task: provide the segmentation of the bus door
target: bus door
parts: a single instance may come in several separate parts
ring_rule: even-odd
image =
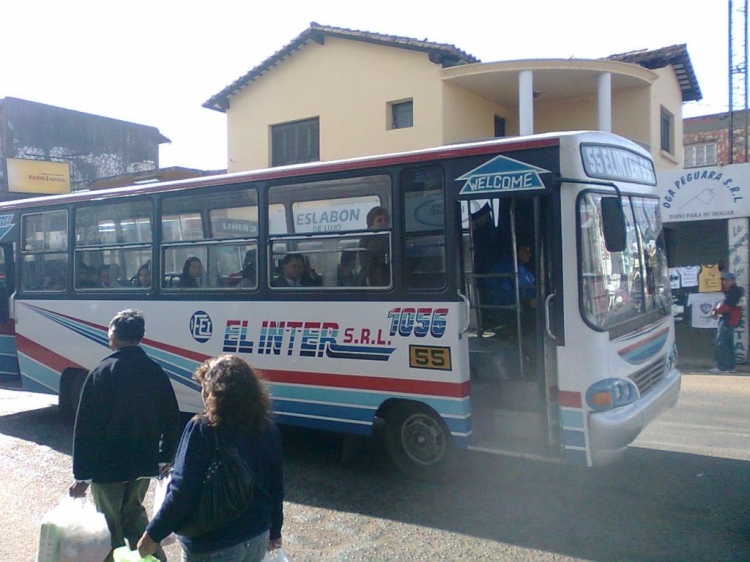
[[[548,328],[548,307],[554,295],[547,272],[555,271],[549,239],[552,221],[548,217],[551,207],[549,196],[500,197],[462,202],[462,215],[465,219],[464,268],[467,294],[472,308],[469,345],[472,386],[472,448],[547,457],[559,452],[559,432],[557,423],[555,353],[553,334]]]
[[[15,331],[15,323],[11,313],[11,302],[15,288],[15,275],[13,243],[1,243],[0,248],[0,376],[19,376],[19,371]]]

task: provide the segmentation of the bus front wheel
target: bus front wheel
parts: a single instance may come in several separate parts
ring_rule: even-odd
[[[390,457],[398,469],[415,478],[431,480],[442,479],[449,475],[453,444],[448,428],[435,412],[421,404],[397,404],[387,413],[385,427],[385,445]]]

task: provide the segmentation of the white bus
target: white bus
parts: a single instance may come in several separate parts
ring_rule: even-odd
[[[364,435],[382,430],[389,453],[401,470],[425,476],[445,470],[454,446],[592,466],[614,462],[650,421],[677,402],[680,386],[664,243],[652,161],[642,147],[609,133],[585,132],[512,138],[335,162],[309,164],[180,181],[11,202],[0,205],[0,243],[14,273],[5,296],[8,322],[15,322],[21,376],[25,389],[60,394],[60,407],[74,410],[85,373],[107,354],[107,323],[119,309],[142,309],[148,322],[144,348],[169,373],[183,411],[198,412],[203,404],[190,374],[201,360],[224,353],[239,354],[265,374],[279,423]],[[286,264],[296,262],[301,287],[289,286]],[[180,276],[197,257],[201,261],[188,280]],[[387,219],[367,224],[372,208]],[[138,275],[143,267],[151,280]]]

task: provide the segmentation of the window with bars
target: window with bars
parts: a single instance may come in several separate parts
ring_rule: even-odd
[[[674,115],[662,107],[660,117],[660,150],[666,152],[669,154],[674,154]]]
[[[413,100],[407,100],[409,101],[393,102],[390,103],[390,129],[400,129],[413,127]]]
[[[713,142],[690,145],[684,147],[684,168],[691,168],[716,165],[718,163],[717,154],[717,143]]]
[[[316,161],[320,161],[320,146],[319,117],[271,126],[272,145],[271,150],[271,166],[278,166]]]

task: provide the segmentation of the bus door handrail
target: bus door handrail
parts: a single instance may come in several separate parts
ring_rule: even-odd
[[[551,339],[555,340],[557,339],[551,329],[550,318],[550,304],[552,300],[556,295],[556,293],[550,293],[545,299],[544,307],[545,315],[545,329],[548,335]]]
[[[461,300],[465,303],[466,307],[466,326],[462,328],[459,332],[459,340],[468,332],[470,328],[471,318],[471,308],[469,299],[460,291],[457,291],[457,294]]]

